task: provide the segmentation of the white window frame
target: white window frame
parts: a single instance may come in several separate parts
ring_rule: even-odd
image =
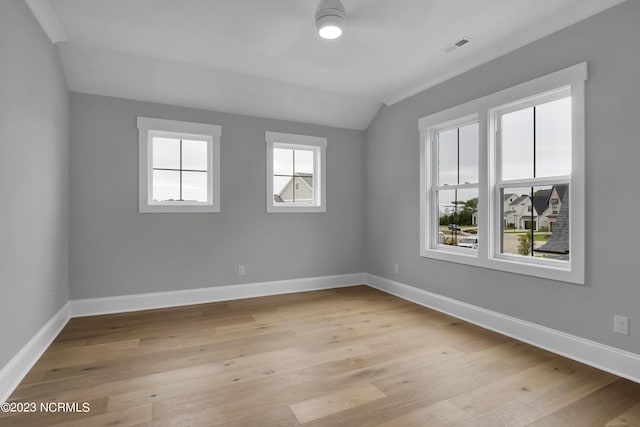
[[[585,133],[584,95],[588,64],[584,62],[443,111],[419,119],[420,140],[420,255],[424,257],[578,284],[585,284]],[[539,103],[543,94],[551,94],[565,88],[572,97],[572,142],[571,153],[572,171],[570,177],[537,178],[535,185],[557,184],[561,181],[570,184],[570,261],[529,258],[500,253],[502,222],[500,191],[500,147],[495,115],[516,103],[519,109],[530,98]],[[478,230],[479,245],[477,251],[460,251],[455,248],[446,248],[438,244],[439,230],[433,221],[438,221],[438,210],[433,201],[434,187],[437,183],[434,153],[434,134],[448,124],[465,121],[470,118],[477,119],[479,130],[478,151],[479,155],[478,166],[479,175]],[[522,180],[523,186],[528,186],[529,180]]]
[[[322,137],[273,132],[265,132],[266,152],[266,209],[268,213],[322,213],[326,212],[326,156],[327,138]],[[313,179],[314,187],[314,200],[311,204],[275,203],[273,193],[273,152],[274,148],[306,150],[314,151],[314,175]]]
[[[217,125],[170,120],[144,117],[137,117],[137,124],[139,135],[139,213],[213,213],[220,212],[220,149],[221,127]],[[207,185],[208,193],[206,202],[183,202],[179,201],[163,202],[157,202],[152,200],[153,158],[153,146],[152,142],[154,137],[162,137],[203,140],[207,142],[208,163],[207,172]]]
[[[425,219],[428,229],[439,229],[439,207],[437,197],[437,191],[453,190],[478,189],[478,195],[480,192],[480,173],[478,183],[464,184],[454,184],[443,186],[439,186],[438,179],[438,169],[434,167],[430,171],[426,177],[427,185],[429,189],[427,203],[431,210]],[[429,147],[426,156],[428,164],[436,163],[438,157],[438,135],[443,132],[473,124],[478,123],[480,132],[480,126],[476,114],[454,119],[429,128],[427,138],[429,141]],[[477,250],[455,246],[441,244],[440,241],[439,233],[432,233],[427,237],[428,247],[435,249],[438,253],[447,254],[454,254],[454,256],[469,257],[477,257]]]

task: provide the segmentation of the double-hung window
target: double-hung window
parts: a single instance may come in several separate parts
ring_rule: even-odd
[[[585,222],[584,183],[584,83],[587,77],[586,62],[420,119],[421,147],[421,256],[576,283],[584,283],[584,226]]]
[[[522,260],[516,256],[531,257],[530,262],[538,262],[542,265],[554,265],[551,260],[571,260],[570,242],[571,224],[570,208],[572,168],[571,152],[572,132],[572,103],[571,90],[569,86],[491,110],[495,123],[495,144],[497,156],[495,197],[499,223],[494,225],[500,230],[499,253],[505,259]],[[511,195],[519,197],[513,202],[508,202]],[[554,223],[558,224],[555,233],[550,230]],[[499,212],[505,212],[503,219],[499,219]],[[527,207],[519,210],[518,205]],[[507,209],[515,205],[515,210]]]
[[[139,141],[139,212],[220,212],[219,198],[220,172],[220,145],[221,127],[214,125],[138,117]]]
[[[266,132],[265,138],[267,146],[267,178],[267,212],[273,213],[320,212],[326,212],[326,167],[325,155],[327,142],[326,138],[310,136],[271,132]]]
[[[479,183],[478,178],[478,124],[475,116],[455,121],[432,129],[434,166],[432,170],[433,188],[431,203],[432,214],[435,221],[434,227],[439,232],[431,234],[434,239],[433,244],[444,250],[466,254],[478,250],[474,240],[478,233],[477,216]]]

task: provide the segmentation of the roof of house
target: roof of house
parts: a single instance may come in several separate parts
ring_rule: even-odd
[[[539,215],[543,214],[548,208],[548,195],[537,195],[533,197],[533,205],[535,209],[535,210],[538,214]]]
[[[537,190],[534,194],[534,198],[535,196],[548,197],[552,192],[553,188],[549,189]]]
[[[558,185],[554,187],[561,201],[564,199],[565,194],[568,190],[568,185]],[[552,192],[553,188],[549,193],[548,198],[550,198],[553,191]]]
[[[512,202],[510,205],[514,206],[518,205],[523,201],[529,198],[529,196],[527,195],[522,195]]]
[[[506,200],[514,196],[518,197],[517,196],[515,193],[507,193],[509,194],[504,194],[504,200]]]

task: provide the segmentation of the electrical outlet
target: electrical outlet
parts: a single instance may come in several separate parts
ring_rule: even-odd
[[[240,276],[244,276],[246,272],[245,266],[243,265],[239,265],[238,268],[238,275]]]
[[[395,263],[397,264],[394,264],[394,272],[395,274],[399,274],[399,264]]]
[[[614,315],[614,332],[620,334],[625,335],[629,335],[629,318],[624,316],[616,315]]]

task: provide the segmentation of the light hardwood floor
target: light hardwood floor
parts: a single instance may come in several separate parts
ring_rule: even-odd
[[[122,314],[72,319],[11,397],[12,402],[89,402],[91,409],[89,413],[65,414],[0,414],[0,425],[5,426],[231,426],[419,426],[609,426],[640,426],[640,383],[639,385],[361,285],[347,288]]]

